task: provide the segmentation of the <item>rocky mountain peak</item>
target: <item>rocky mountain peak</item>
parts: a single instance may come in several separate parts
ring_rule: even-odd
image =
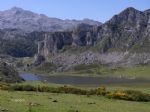
[[[26,18],[37,17],[40,15],[33,12],[26,10],[23,9],[18,7],[12,7],[12,8],[8,10],[2,11],[2,13],[5,17],[14,18],[14,17],[17,18],[22,18],[20,19]]]
[[[18,7],[13,7],[9,10],[16,11],[23,11],[23,9]]]
[[[107,23],[111,24],[112,25],[119,25],[121,27],[139,27],[141,23],[142,24],[146,24],[147,18],[144,13],[145,12],[142,12],[132,7],[130,7],[124,10],[120,13],[119,14],[112,17],[112,19],[110,19]]]
[[[4,15],[13,15],[25,12],[26,11],[21,8],[17,7],[13,7],[10,9],[2,11]]]
[[[42,14],[38,14],[27,10],[21,9],[23,8],[14,7],[12,8],[4,11],[0,11],[0,29],[20,29],[27,32],[39,31],[37,32],[44,31],[52,32],[59,31],[64,31],[69,29],[71,30],[76,26],[79,24],[83,23],[92,25],[97,26],[97,25],[101,25],[101,23],[97,21],[91,20],[80,20],[82,21],[76,20],[63,20],[55,18],[51,18],[47,16]]]
[[[140,11],[132,7],[129,7],[122,11],[123,12],[135,12]]]
[[[138,15],[144,13],[132,7],[128,7],[130,8],[127,8],[124,10],[119,14],[118,15],[120,16],[129,17]]]

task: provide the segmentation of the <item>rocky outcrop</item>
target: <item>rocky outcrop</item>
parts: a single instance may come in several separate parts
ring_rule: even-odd
[[[10,83],[19,82],[23,81],[23,79],[19,77],[18,72],[14,69],[12,65],[9,65],[9,63],[4,62],[0,60],[0,82],[9,82]]]
[[[68,36],[66,36],[65,32],[60,34],[60,32],[55,32],[54,34],[50,34],[46,36],[44,42],[42,42],[39,46],[45,45],[44,46],[45,54],[52,53],[56,53],[57,49],[61,49],[66,45],[79,46],[89,46],[87,45],[94,46],[100,52],[106,52],[110,50],[128,51],[143,52],[143,49],[145,49],[145,52],[150,52],[149,50],[150,46],[150,41],[149,22],[149,15],[148,11],[144,12],[139,11],[133,8],[127,8],[127,9],[120,13],[121,14],[116,15],[110,20],[104,24],[98,27],[94,27],[87,25],[83,24],[79,26],[72,32],[69,32],[72,34]],[[69,45],[67,42],[65,45],[65,41],[68,41],[70,38]],[[61,38],[66,38],[67,39],[63,39]]]
[[[95,36],[96,32],[94,31],[94,27],[86,24],[80,24],[77,28],[73,30],[72,35],[73,40],[72,45],[73,46],[77,46],[75,47],[82,46],[93,46],[95,44],[96,40],[96,34]]]
[[[52,34],[48,34],[45,37],[44,41],[42,41],[39,45],[39,54],[44,56],[45,57],[49,57],[47,56],[53,55],[55,55],[51,57],[52,62],[56,64],[67,68],[64,69],[70,68],[67,66],[72,66],[77,64],[100,63],[123,66],[130,65],[149,63],[150,43],[149,18],[150,18],[148,10],[143,12],[137,10],[133,8],[127,8],[119,14],[114,16],[114,17],[102,25],[97,27],[95,27],[88,25],[83,24],[78,26],[78,27],[71,32],[68,32],[68,34],[66,37],[66,32],[56,32]],[[78,54],[69,53],[67,52],[61,53],[58,51],[62,49],[66,46],[70,47],[71,50],[73,46],[79,50]],[[86,51],[82,52],[79,51],[84,47],[86,47]]]
[[[49,57],[48,56],[57,54],[59,50],[63,49],[66,46],[74,47],[89,46],[93,46],[96,42],[96,38],[93,37],[95,37],[94,33],[93,26],[88,25],[84,24],[80,24],[77,28],[70,32],[60,32],[48,33],[44,33],[44,40],[39,42],[38,45],[38,54],[45,57]]]
[[[64,46],[71,45],[72,41],[71,34],[70,32],[57,32],[53,33],[45,33],[44,37],[46,38],[42,41],[38,43],[38,54],[45,56],[45,57],[51,55],[56,54],[58,50],[62,49],[63,47]]]
[[[148,50],[148,51],[145,52],[150,52],[149,49],[150,35],[149,36],[150,32],[147,30],[148,24],[148,20],[149,16],[143,12],[137,10],[133,8],[127,8],[127,9],[120,13],[121,14],[116,15],[110,20],[104,24],[100,27],[99,28],[99,36],[97,37],[99,40],[99,42],[97,42],[101,45],[104,44],[101,49],[105,49],[103,50],[106,51],[110,49],[116,50],[127,51],[143,51],[143,49]],[[145,41],[147,41],[147,45],[146,46],[143,44],[146,44]]]

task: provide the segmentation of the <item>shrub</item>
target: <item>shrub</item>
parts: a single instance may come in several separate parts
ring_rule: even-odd
[[[10,85],[4,84],[0,84],[0,90],[8,90],[9,86]]]
[[[98,87],[100,88],[96,89],[96,95],[105,95],[107,92],[105,87],[104,86],[102,87]]]
[[[85,90],[83,90],[76,88],[64,86],[65,87],[60,87],[59,90],[64,93],[70,93],[75,94],[86,95],[87,93],[87,91]]]
[[[128,95],[125,93],[121,91],[117,91],[115,92],[111,92],[106,95],[108,98],[120,99],[124,100],[128,100]]]
[[[46,86],[38,86],[37,89],[39,92],[49,92],[50,90],[50,88]]]
[[[146,102],[150,101],[150,95],[149,94],[145,94],[139,91],[128,90],[126,91],[118,91],[112,92],[106,95],[108,98],[121,99],[122,100],[135,101]]]
[[[59,93],[73,94],[82,95],[99,95],[104,96],[108,98],[118,99],[132,101],[146,102],[150,101],[150,96],[149,94],[145,94],[139,91],[128,90],[124,91],[117,91],[111,92],[107,91],[105,87],[100,87],[96,89],[86,90],[81,89],[73,87],[66,86],[60,87],[55,87],[43,86],[37,85],[39,86],[28,85],[24,85],[18,84],[12,85],[0,84],[0,89],[2,90],[6,90],[23,91],[37,91],[42,92]]]
[[[88,95],[101,95],[105,96],[108,92],[107,92],[105,87],[104,86],[100,87],[96,89],[93,90],[92,88],[88,93]]]
[[[128,91],[124,91],[127,95],[128,93],[129,100],[134,101],[144,101],[145,102],[150,101],[150,95],[149,94],[145,94],[139,91],[127,90]]]
[[[9,87],[9,90],[20,91],[36,91],[36,88],[34,86],[28,85],[19,85],[15,84],[17,85],[13,85]]]
[[[44,92],[59,93],[68,93],[75,94],[86,95],[88,91],[79,89],[78,88],[68,87],[69,86],[59,87],[55,88],[55,87],[44,86],[40,86],[40,85],[36,87],[31,85],[22,85],[14,84],[16,85],[11,85],[9,88],[9,90],[20,91],[35,91]]]

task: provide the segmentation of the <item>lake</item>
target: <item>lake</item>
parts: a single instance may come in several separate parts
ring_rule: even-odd
[[[26,81],[45,81],[45,80],[50,83],[62,84],[77,85],[95,85],[110,84],[127,84],[142,83],[150,83],[150,79],[144,79],[138,78],[132,79],[126,78],[110,77],[93,77],[85,76],[87,77],[79,76],[45,76],[37,75],[29,73],[23,73],[25,74],[20,74],[21,77]]]

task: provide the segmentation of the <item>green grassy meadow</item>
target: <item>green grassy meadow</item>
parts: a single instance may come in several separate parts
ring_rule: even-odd
[[[90,96],[84,95],[67,94],[61,93],[57,93],[39,92],[19,91],[8,91],[0,90],[0,112],[2,111],[11,112],[150,112],[150,102],[142,102],[128,101],[113,99],[109,99],[103,96],[91,95]],[[111,91],[118,90],[137,90],[141,91],[145,93],[150,93],[150,90],[149,85],[106,85],[107,90]],[[34,82],[26,82],[21,85],[28,85],[28,84],[36,86],[37,85],[45,86],[46,85],[52,87],[59,87],[63,85],[55,84],[45,84],[38,82],[32,83]],[[76,88],[80,88],[88,90],[95,87],[91,87],[79,86]]]
[[[79,95],[67,94],[47,93],[26,92],[16,92],[0,91],[0,108],[9,112],[150,112],[150,102],[144,102],[146,103],[140,102],[126,101],[120,100],[108,99],[101,96],[90,96],[90,97]],[[32,103],[32,106],[29,106],[29,103]]]

